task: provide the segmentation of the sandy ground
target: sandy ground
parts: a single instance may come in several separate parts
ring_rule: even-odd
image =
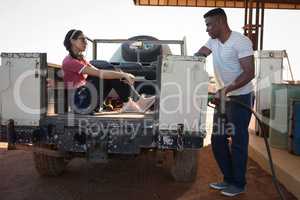
[[[2,148],[0,147],[0,200],[36,200],[63,200],[110,199],[151,199],[155,200],[162,199],[173,200],[171,199],[197,200],[202,199],[204,200],[229,199],[228,197],[224,197],[217,191],[208,188],[208,183],[221,179],[220,173],[213,158],[210,146],[200,150],[199,155],[199,168],[196,181],[192,183],[177,183],[172,180],[169,174],[164,168],[157,166],[154,157],[150,155],[143,155],[130,160],[115,160],[107,164],[88,163],[83,159],[75,159],[68,165],[66,173],[57,178],[43,178],[39,176],[35,170],[31,153],[23,150],[6,151],[2,142]],[[262,200],[279,199],[271,180],[271,177],[265,172],[253,161],[249,160],[247,178],[248,179],[247,192],[233,199],[250,200]],[[284,189],[284,192],[288,200],[297,199]]]

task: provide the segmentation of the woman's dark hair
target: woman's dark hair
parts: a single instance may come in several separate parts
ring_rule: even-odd
[[[72,29],[66,34],[64,41],[64,43],[63,43],[67,51],[69,51],[70,56],[76,59],[82,59],[82,56],[78,55],[77,55],[73,52],[71,46],[72,48],[71,39],[76,39],[81,35],[84,33],[80,30]]]

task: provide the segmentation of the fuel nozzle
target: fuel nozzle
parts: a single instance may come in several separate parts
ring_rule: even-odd
[[[214,95],[211,93],[208,94],[208,100],[207,98],[208,103],[212,103],[214,98]]]
[[[216,93],[208,93],[208,100],[207,98],[208,104],[212,104],[214,105],[214,109],[216,109],[218,113],[221,117],[222,118],[226,118],[225,112],[226,102],[226,96],[223,94],[221,94],[220,99],[217,99],[216,101],[215,97]]]

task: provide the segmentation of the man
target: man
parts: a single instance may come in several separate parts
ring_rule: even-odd
[[[223,195],[230,196],[234,196],[244,192],[246,183],[245,174],[246,174],[248,154],[248,143],[249,139],[248,132],[248,127],[251,116],[250,111],[233,101],[237,101],[252,107],[253,105],[253,86],[251,81],[254,77],[255,71],[252,44],[250,40],[242,34],[233,31],[229,28],[224,10],[220,8],[216,8],[206,13],[204,17],[207,29],[206,30],[211,38],[208,41],[195,55],[198,56],[209,56],[212,52],[213,58],[214,72],[218,90],[214,97],[214,101],[218,108],[223,107],[226,109],[218,109],[219,111],[215,111],[214,118],[214,126],[211,141],[213,153],[219,167],[223,175],[223,182],[211,183],[210,187],[214,189],[220,190]],[[224,110],[225,114],[227,129],[220,127],[220,118],[225,116],[220,114],[219,110]],[[227,100],[224,103],[225,95]],[[229,145],[229,136],[231,141]]]

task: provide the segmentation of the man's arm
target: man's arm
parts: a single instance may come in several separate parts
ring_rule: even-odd
[[[228,87],[222,88],[225,90],[225,94],[226,94],[234,90],[238,89],[242,87],[251,81],[255,76],[254,57],[252,54],[251,56],[249,56],[242,58],[239,59],[240,65],[243,70],[243,72],[236,78],[234,82],[227,86]]]
[[[210,55],[211,54],[211,50],[208,48],[204,46],[203,46],[193,55],[196,56],[202,56],[206,57]]]

